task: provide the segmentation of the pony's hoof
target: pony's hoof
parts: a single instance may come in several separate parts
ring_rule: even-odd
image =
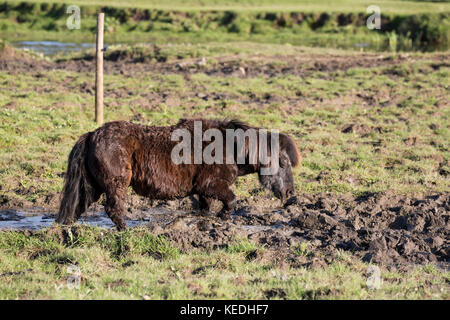
[[[117,232],[118,231],[125,231],[127,228],[126,224],[124,225],[116,225]]]
[[[219,211],[218,217],[223,220],[229,220],[231,217],[231,212],[233,211],[221,211],[220,213]]]
[[[283,205],[284,208],[287,208],[289,206],[294,205],[298,203],[298,200],[296,196],[293,196],[289,198]]]

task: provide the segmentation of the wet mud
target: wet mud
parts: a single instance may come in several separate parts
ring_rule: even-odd
[[[392,267],[432,264],[448,269],[450,252],[449,242],[450,220],[450,194],[446,193],[414,198],[387,193],[380,193],[358,197],[334,194],[299,194],[294,197],[283,207],[277,207],[278,201],[268,197],[261,197],[241,200],[231,218],[226,221],[216,217],[214,213],[202,214],[197,210],[195,198],[176,201],[163,201],[146,206],[142,204],[129,208],[127,215],[127,224],[131,227],[141,225],[148,226],[155,235],[164,235],[183,251],[187,252],[197,249],[213,249],[227,247],[238,239],[247,239],[261,245],[266,249],[248,253],[247,260],[260,259],[288,262],[291,266],[323,266],[334,261],[341,251],[349,252],[364,261]],[[0,229],[20,228],[25,229],[36,229],[50,226],[54,219],[54,211],[39,215],[36,211],[23,213],[15,210],[4,210],[0,215]],[[78,222],[112,228],[112,223],[102,210],[100,205],[96,205]],[[304,252],[299,253],[297,249],[301,247],[301,243],[306,243]]]

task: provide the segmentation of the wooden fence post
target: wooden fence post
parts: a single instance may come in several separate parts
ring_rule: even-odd
[[[95,102],[95,120],[99,126],[103,124],[103,59],[104,43],[103,39],[104,29],[104,13],[98,13],[97,26],[96,49],[96,71]]]

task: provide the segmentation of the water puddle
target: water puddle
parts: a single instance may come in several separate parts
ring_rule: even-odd
[[[18,49],[34,51],[45,56],[51,56],[60,53],[67,54],[91,48],[95,48],[95,43],[77,43],[53,41],[22,41],[18,42],[11,42],[12,45]],[[342,49],[352,49],[362,51],[373,51],[377,52],[386,51],[392,51],[392,48],[384,42],[380,43],[357,43],[353,45],[343,46]],[[424,47],[410,46],[406,46],[397,45],[394,51],[424,51],[447,50],[447,47],[429,46]],[[105,49],[107,49],[110,45],[105,44]],[[150,44],[149,42],[144,44]]]
[[[46,211],[44,208],[34,208],[18,210],[14,209],[8,209],[0,212],[0,230],[5,230],[9,229],[22,230],[26,229],[31,230],[36,230],[51,227],[55,220],[55,213]],[[185,220],[188,226],[193,223],[198,222],[197,216],[193,213],[161,207],[155,207],[146,209],[141,211],[137,210],[132,219],[126,218],[127,227],[147,226],[150,224],[163,226],[164,227],[169,225],[180,219]],[[100,212],[90,212],[82,216],[76,223],[107,228],[116,227],[104,211]],[[237,224],[234,226],[249,233],[255,233],[264,232],[270,230],[281,229],[284,227],[282,223],[276,223],[272,225],[257,225]],[[245,214],[242,210],[232,213],[232,218]]]
[[[55,217],[53,214],[44,214],[31,211],[25,211],[8,210],[0,212],[0,230],[5,229],[20,229],[37,230],[49,227],[54,223]],[[84,224],[108,228],[114,227],[113,223],[104,211],[87,216],[81,217],[78,221],[79,224]],[[127,227],[134,227],[147,224],[152,218],[142,218],[137,220],[126,219]]]
[[[12,42],[13,46],[19,49],[33,51],[37,53],[41,53],[45,56],[49,56],[54,55],[60,53],[68,53],[75,52],[91,48],[95,48],[95,43],[82,43],[80,44],[68,42],[48,41],[21,41],[19,42]]]
[[[257,233],[275,229],[279,228],[280,227],[275,225],[271,226],[267,226],[251,225],[240,225],[238,227],[245,231],[246,231],[249,233]]]

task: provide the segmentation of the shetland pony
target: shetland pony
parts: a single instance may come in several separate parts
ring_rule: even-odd
[[[182,129],[194,134],[194,121],[201,121],[203,133],[209,129],[217,129],[225,134],[226,129],[261,130],[236,120],[224,121],[199,119],[195,120],[182,119],[176,125],[163,127],[139,125],[123,121],[110,122],[95,130],[81,136],[70,153],[61,203],[56,222],[64,224],[72,224],[105,192],[106,198],[105,211],[119,230],[127,228],[124,217],[125,209],[124,205],[129,185],[137,194],[154,199],[170,199],[184,197],[198,193],[201,210],[209,210],[212,199],[217,199],[224,204],[219,216],[226,219],[236,205],[236,197],[230,188],[238,176],[254,173],[258,173],[260,183],[266,188],[272,191],[276,197],[284,201],[294,193],[294,183],[291,167],[299,166],[301,157],[297,147],[291,138],[284,134],[279,133],[279,166],[275,174],[261,174],[262,168],[267,168],[268,164],[263,164],[258,160],[254,163],[249,162],[250,148],[247,138],[244,145],[234,142],[236,152],[244,152],[245,162],[241,164],[237,161],[208,164],[204,163],[199,164],[185,163],[175,164],[171,157],[171,151],[178,144],[170,138],[175,130]],[[267,139],[267,146],[270,154],[271,139]],[[208,143],[203,141],[202,145],[207,147]]]

